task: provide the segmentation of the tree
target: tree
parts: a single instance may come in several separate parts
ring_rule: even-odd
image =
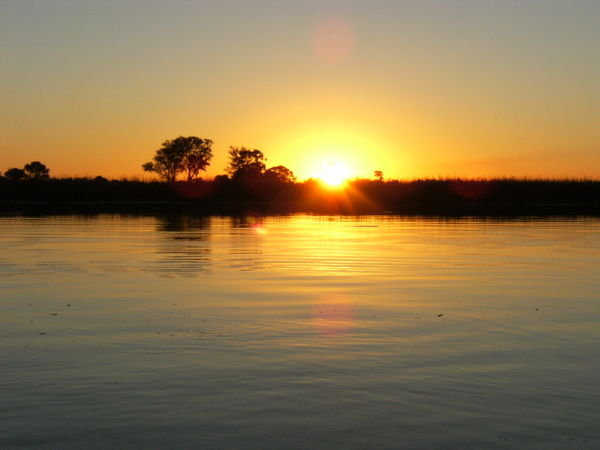
[[[280,165],[269,168],[265,173],[265,176],[275,181],[282,183],[292,183],[296,181],[296,178],[292,171],[284,166]]]
[[[374,176],[378,181],[382,182],[384,178],[383,172],[380,170],[375,170],[374,172]]]
[[[209,139],[202,139],[195,137],[191,137],[187,138],[182,138],[189,140],[184,144],[187,149],[182,162],[183,171],[186,173],[188,182],[199,178],[199,173],[206,170],[212,157],[212,147],[213,141]]]
[[[212,151],[211,149],[212,141],[208,139],[201,139],[195,136],[185,137],[181,136],[172,140],[168,140],[163,143],[161,148],[157,150],[153,160],[142,165],[143,170],[156,173],[168,182],[175,182],[179,173],[186,172],[188,181],[194,179],[198,176],[199,172],[206,169],[212,156]]]
[[[24,170],[23,169],[15,168],[10,168],[5,172],[4,176],[8,179],[14,181],[21,180],[26,178],[26,174]]]
[[[264,161],[266,160],[262,151],[256,149],[252,150],[242,147],[230,147],[229,155],[230,157],[230,163],[226,170],[228,174],[234,178],[245,177],[257,177],[263,174],[266,168]]]
[[[34,161],[24,166],[24,170],[27,176],[32,179],[49,179],[49,169],[45,165],[38,161]]]

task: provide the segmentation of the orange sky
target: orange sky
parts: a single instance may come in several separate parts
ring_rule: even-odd
[[[552,4],[544,1],[397,1],[332,1],[280,2],[231,0],[227,2],[161,2],[155,1],[87,2],[1,2],[0,7],[0,41],[3,69],[0,73],[0,171],[38,159],[50,167],[53,175],[145,176],[140,167],[165,140],[186,134],[213,139],[215,157],[207,175],[223,173],[229,145],[262,149],[271,165],[285,164],[302,179],[315,175],[323,164],[344,162],[355,176],[371,177],[374,170],[382,170],[387,178],[462,176],[600,177],[600,58],[600,3],[585,0]]]

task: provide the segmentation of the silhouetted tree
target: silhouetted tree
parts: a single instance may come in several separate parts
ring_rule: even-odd
[[[242,147],[230,147],[229,155],[230,157],[230,163],[226,170],[228,174],[234,178],[244,177],[247,178],[257,177],[263,174],[266,167],[264,163],[265,159],[264,155],[261,151],[256,149],[252,150]]]
[[[383,181],[384,177],[383,172],[379,170],[375,170],[374,173],[374,177],[379,181]]]
[[[268,169],[265,174],[268,178],[278,182],[285,183],[292,183],[296,181],[296,178],[292,171],[285,166],[279,165],[280,166],[275,166]]]
[[[23,169],[15,168],[10,168],[4,174],[7,179],[15,181],[25,179],[27,175]]]
[[[49,179],[49,169],[45,165],[38,161],[34,161],[24,166],[24,170],[27,176],[32,179]]]
[[[189,181],[196,178],[199,172],[206,169],[212,156],[212,151],[211,149],[212,141],[208,139],[201,139],[195,136],[185,137],[181,136],[172,140],[168,140],[163,143],[161,148],[157,150],[153,160],[142,165],[143,170],[156,173],[168,182],[175,182],[179,173],[185,172]]]
[[[213,141],[209,139],[202,139],[195,137],[182,138],[188,140],[182,144],[187,148],[182,163],[183,171],[186,173],[188,182],[199,178],[200,171],[205,171],[209,164],[212,157],[212,147]]]

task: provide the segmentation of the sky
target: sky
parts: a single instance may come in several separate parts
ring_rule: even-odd
[[[315,175],[327,164],[344,164],[353,176],[372,177],[374,169],[383,171],[385,178],[514,176],[521,177],[600,177],[600,1],[594,0],[369,0],[218,0],[186,1],[139,0],[0,0],[0,172],[39,159],[57,176],[148,177],[141,168],[166,139],[192,135],[214,140],[214,158],[206,176],[224,173],[230,145],[263,150],[269,166],[286,165],[302,180]]]

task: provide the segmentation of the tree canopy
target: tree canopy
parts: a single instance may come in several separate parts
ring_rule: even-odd
[[[24,170],[23,169],[15,168],[11,168],[6,171],[4,175],[7,179],[15,181],[25,179],[27,176]]]
[[[156,151],[153,160],[142,165],[142,168],[146,171],[156,173],[168,182],[175,182],[179,174],[184,173],[188,181],[192,181],[198,179],[201,171],[205,171],[209,164],[212,157],[212,140],[208,139],[202,139],[195,136],[186,137],[180,136],[177,138],[163,142],[162,147]]]
[[[233,178],[254,178],[264,174],[266,167],[264,161],[267,161],[262,151],[255,149],[251,150],[244,147],[235,147],[231,146],[229,153],[230,161],[229,165],[226,169],[226,172]]]
[[[50,171],[47,166],[38,161],[34,161],[27,164],[22,168],[11,168],[6,171],[4,175],[7,179],[15,181],[31,179],[36,180],[44,180],[49,178],[49,173]]]
[[[206,169],[209,165],[212,158],[212,147],[213,141],[209,139],[202,139],[195,137],[189,137],[186,146],[187,146],[187,150],[184,155],[182,163],[184,172],[186,175],[188,181],[198,179],[201,171],[206,171]]]
[[[45,165],[38,161],[34,161],[24,166],[24,170],[27,176],[32,179],[48,179],[50,170]]]
[[[296,178],[293,172],[285,166],[280,165],[276,166],[270,168],[266,170],[265,174],[268,178],[281,183],[291,183],[296,182]]]

